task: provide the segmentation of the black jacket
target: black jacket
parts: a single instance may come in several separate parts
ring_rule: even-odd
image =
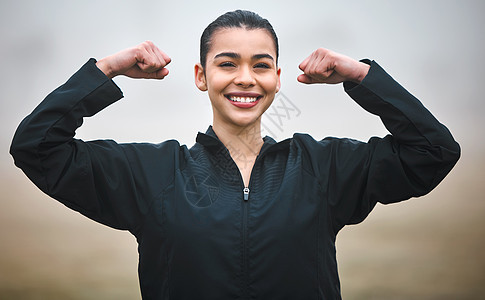
[[[242,178],[226,147],[220,142],[211,128],[197,136],[197,143],[189,149],[172,140],[157,144],[121,144],[108,140],[84,142],[73,138],[76,128],[81,125],[83,117],[91,116],[122,97],[122,91],[95,66],[95,61],[91,59],[63,85],[51,93],[19,126],[11,147],[15,162],[41,190],[73,209],[96,221],[115,228],[128,230],[135,235],[139,244],[139,278],[143,299],[340,299],[340,287],[337,269],[335,243],[336,235],[343,226],[361,222],[378,202],[391,203],[426,194],[444,178],[459,158],[460,149],[447,129],[441,124],[411,95],[373,61],[367,76],[360,85],[345,83],[345,91],[363,108],[379,116],[392,134],[382,138],[372,138],[366,143],[348,139],[328,138],[318,141],[305,134],[296,134],[291,138],[278,143],[267,137],[252,171],[249,191],[244,191]]]

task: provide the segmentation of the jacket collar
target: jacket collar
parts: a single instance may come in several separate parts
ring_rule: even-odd
[[[211,126],[209,126],[205,133],[199,132],[197,135],[196,142],[200,144],[209,150],[216,151],[222,148],[225,148],[225,146],[219,139]],[[264,153],[270,152],[282,149],[286,149],[290,147],[289,146],[291,139],[287,139],[277,143],[274,139],[266,135],[263,139],[264,143],[259,154],[260,156]]]

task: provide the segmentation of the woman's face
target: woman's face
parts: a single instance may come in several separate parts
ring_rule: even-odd
[[[200,90],[207,91],[212,104],[214,119],[214,126],[221,126],[246,127],[254,125],[260,125],[262,115],[271,104],[280,87],[280,70],[276,64],[276,49],[271,36],[266,30],[262,29],[247,30],[243,28],[229,28],[216,31],[213,35],[211,41],[211,47],[207,55],[205,74],[200,64],[196,65],[195,70],[196,84]]]

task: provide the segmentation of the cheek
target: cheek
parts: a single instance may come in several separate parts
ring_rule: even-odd
[[[224,89],[228,84],[228,82],[227,77],[221,76],[213,75],[207,77],[207,84],[209,91],[212,91],[213,93],[217,93]]]
[[[267,93],[274,93],[277,91],[278,87],[278,78],[273,76],[270,78],[268,78],[262,82],[262,84]]]

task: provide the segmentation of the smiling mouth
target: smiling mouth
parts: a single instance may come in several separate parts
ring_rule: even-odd
[[[236,96],[226,95],[226,98],[231,101],[233,102],[246,103],[250,103],[255,102],[261,98],[261,96],[255,97],[242,97]]]

